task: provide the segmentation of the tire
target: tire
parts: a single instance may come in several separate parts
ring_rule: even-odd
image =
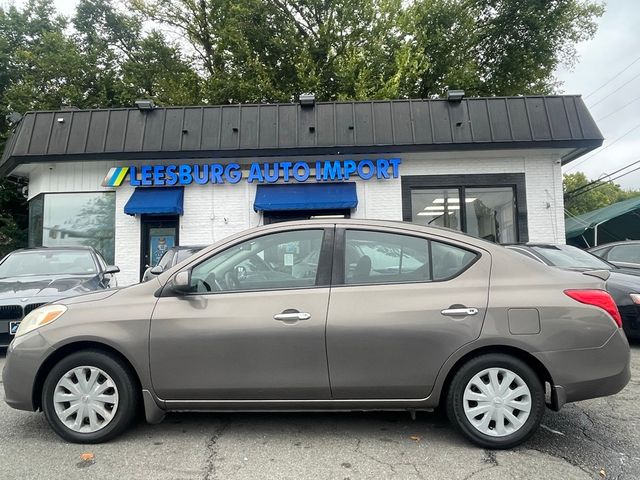
[[[100,443],[110,440],[123,432],[132,422],[136,415],[138,403],[138,395],[135,381],[129,369],[119,358],[98,350],[84,350],[72,354],[59,361],[48,374],[43,385],[41,404],[46,417],[53,430],[64,440],[74,443]],[[96,393],[86,394],[89,385],[94,385]],[[76,412],[65,417],[66,413],[74,408]],[[74,403],[61,400],[71,398]],[[83,414],[81,420],[77,420],[80,412]],[[63,417],[67,420],[65,424]]]
[[[461,366],[454,376],[447,393],[446,408],[449,419],[470,441],[481,447],[491,449],[507,449],[523,443],[537,430],[545,409],[545,396],[543,384],[535,372],[524,361],[508,355],[495,353],[482,355],[472,359]],[[502,384],[491,381],[492,376]],[[504,387],[513,374],[513,380]],[[493,394],[497,388],[498,394]],[[485,386],[480,385],[481,381]]]

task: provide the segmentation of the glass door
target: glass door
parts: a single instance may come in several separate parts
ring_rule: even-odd
[[[161,217],[155,216],[147,216],[143,215],[141,220],[142,224],[142,234],[140,275],[140,279],[147,268],[157,265],[160,259],[166,251],[175,246],[179,245],[178,238],[178,216],[165,216]]]

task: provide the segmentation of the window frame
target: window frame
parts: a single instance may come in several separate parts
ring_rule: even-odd
[[[274,288],[261,288],[243,289],[223,291],[201,292],[185,292],[178,295],[172,293],[161,295],[174,297],[179,296],[224,295],[242,293],[249,293],[275,291],[304,290],[319,288],[329,288],[331,284],[332,265],[333,267],[332,257],[334,253],[334,247],[335,227],[328,227],[319,225],[315,227],[306,226],[299,228],[265,232],[260,234],[242,238],[224,245],[223,247],[203,257],[197,259],[196,263],[191,264],[179,271],[188,270],[191,278],[193,269],[230,249],[247,242],[255,240],[259,238],[277,234],[298,232],[305,231],[318,231],[322,233],[322,237],[318,264],[315,281],[312,285]],[[164,288],[163,293],[171,290]],[[171,284],[170,280],[165,286]]]
[[[445,175],[417,175],[401,176],[403,221],[413,223],[411,190],[432,189],[453,189],[458,190],[461,208],[460,213],[461,231],[465,234],[467,230],[466,219],[466,196],[465,192],[467,188],[499,188],[512,187],[514,199],[516,238],[516,243],[525,243],[529,241],[528,228],[525,173],[506,173],[504,174],[475,174]]]
[[[335,232],[335,236],[331,284],[331,288],[338,287],[383,286],[392,285],[415,284],[425,284],[440,283],[450,281],[460,276],[474,265],[482,257],[483,252],[471,246],[465,245],[463,246],[447,239],[437,238],[427,235],[422,235],[417,232],[408,230],[401,232],[394,230],[369,226],[338,226]],[[402,235],[417,238],[428,242],[429,268],[430,276],[430,280],[415,280],[384,282],[352,283],[345,283],[346,239],[346,234],[347,230],[354,230],[396,235]],[[456,248],[468,251],[475,254],[475,258],[464,267],[453,275],[445,278],[437,279],[433,279],[433,250],[430,242],[436,242]]]

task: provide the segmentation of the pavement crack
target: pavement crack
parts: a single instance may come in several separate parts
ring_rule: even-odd
[[[212,436],[207,441],[206,448],[209,453],[207,457],[205,465],[204,480],[212,480],[216,479],[215,464],[216,458],[218,451],[218,446],[217,448],[218,441],[227,429],[231,422],[228,419],[221,422],[218,428],[214,432]]]

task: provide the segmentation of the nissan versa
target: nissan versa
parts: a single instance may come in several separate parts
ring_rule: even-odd
[[[443,406],[452,422],[472,441],[485,448],[508,448],[523,442],[537,429],[546,404],[555,411],[568,402],[614,394],[628,383],[630,353],[617,308],[597,272],[579,273],[554,269],[499,246],[445,229],[382,221],[319,220],[276,224],[247,231],[214,244],[145,283],[122,289],[73,297],[34,310],[22,322],[8,351],[3,377],[7,403],[17,409],[43,411],[53,429],[66,441],[85,443],[104,442],[125,430],[141,405],[149,422],[160,422],[166,411],[338,410],[429,410]]]

